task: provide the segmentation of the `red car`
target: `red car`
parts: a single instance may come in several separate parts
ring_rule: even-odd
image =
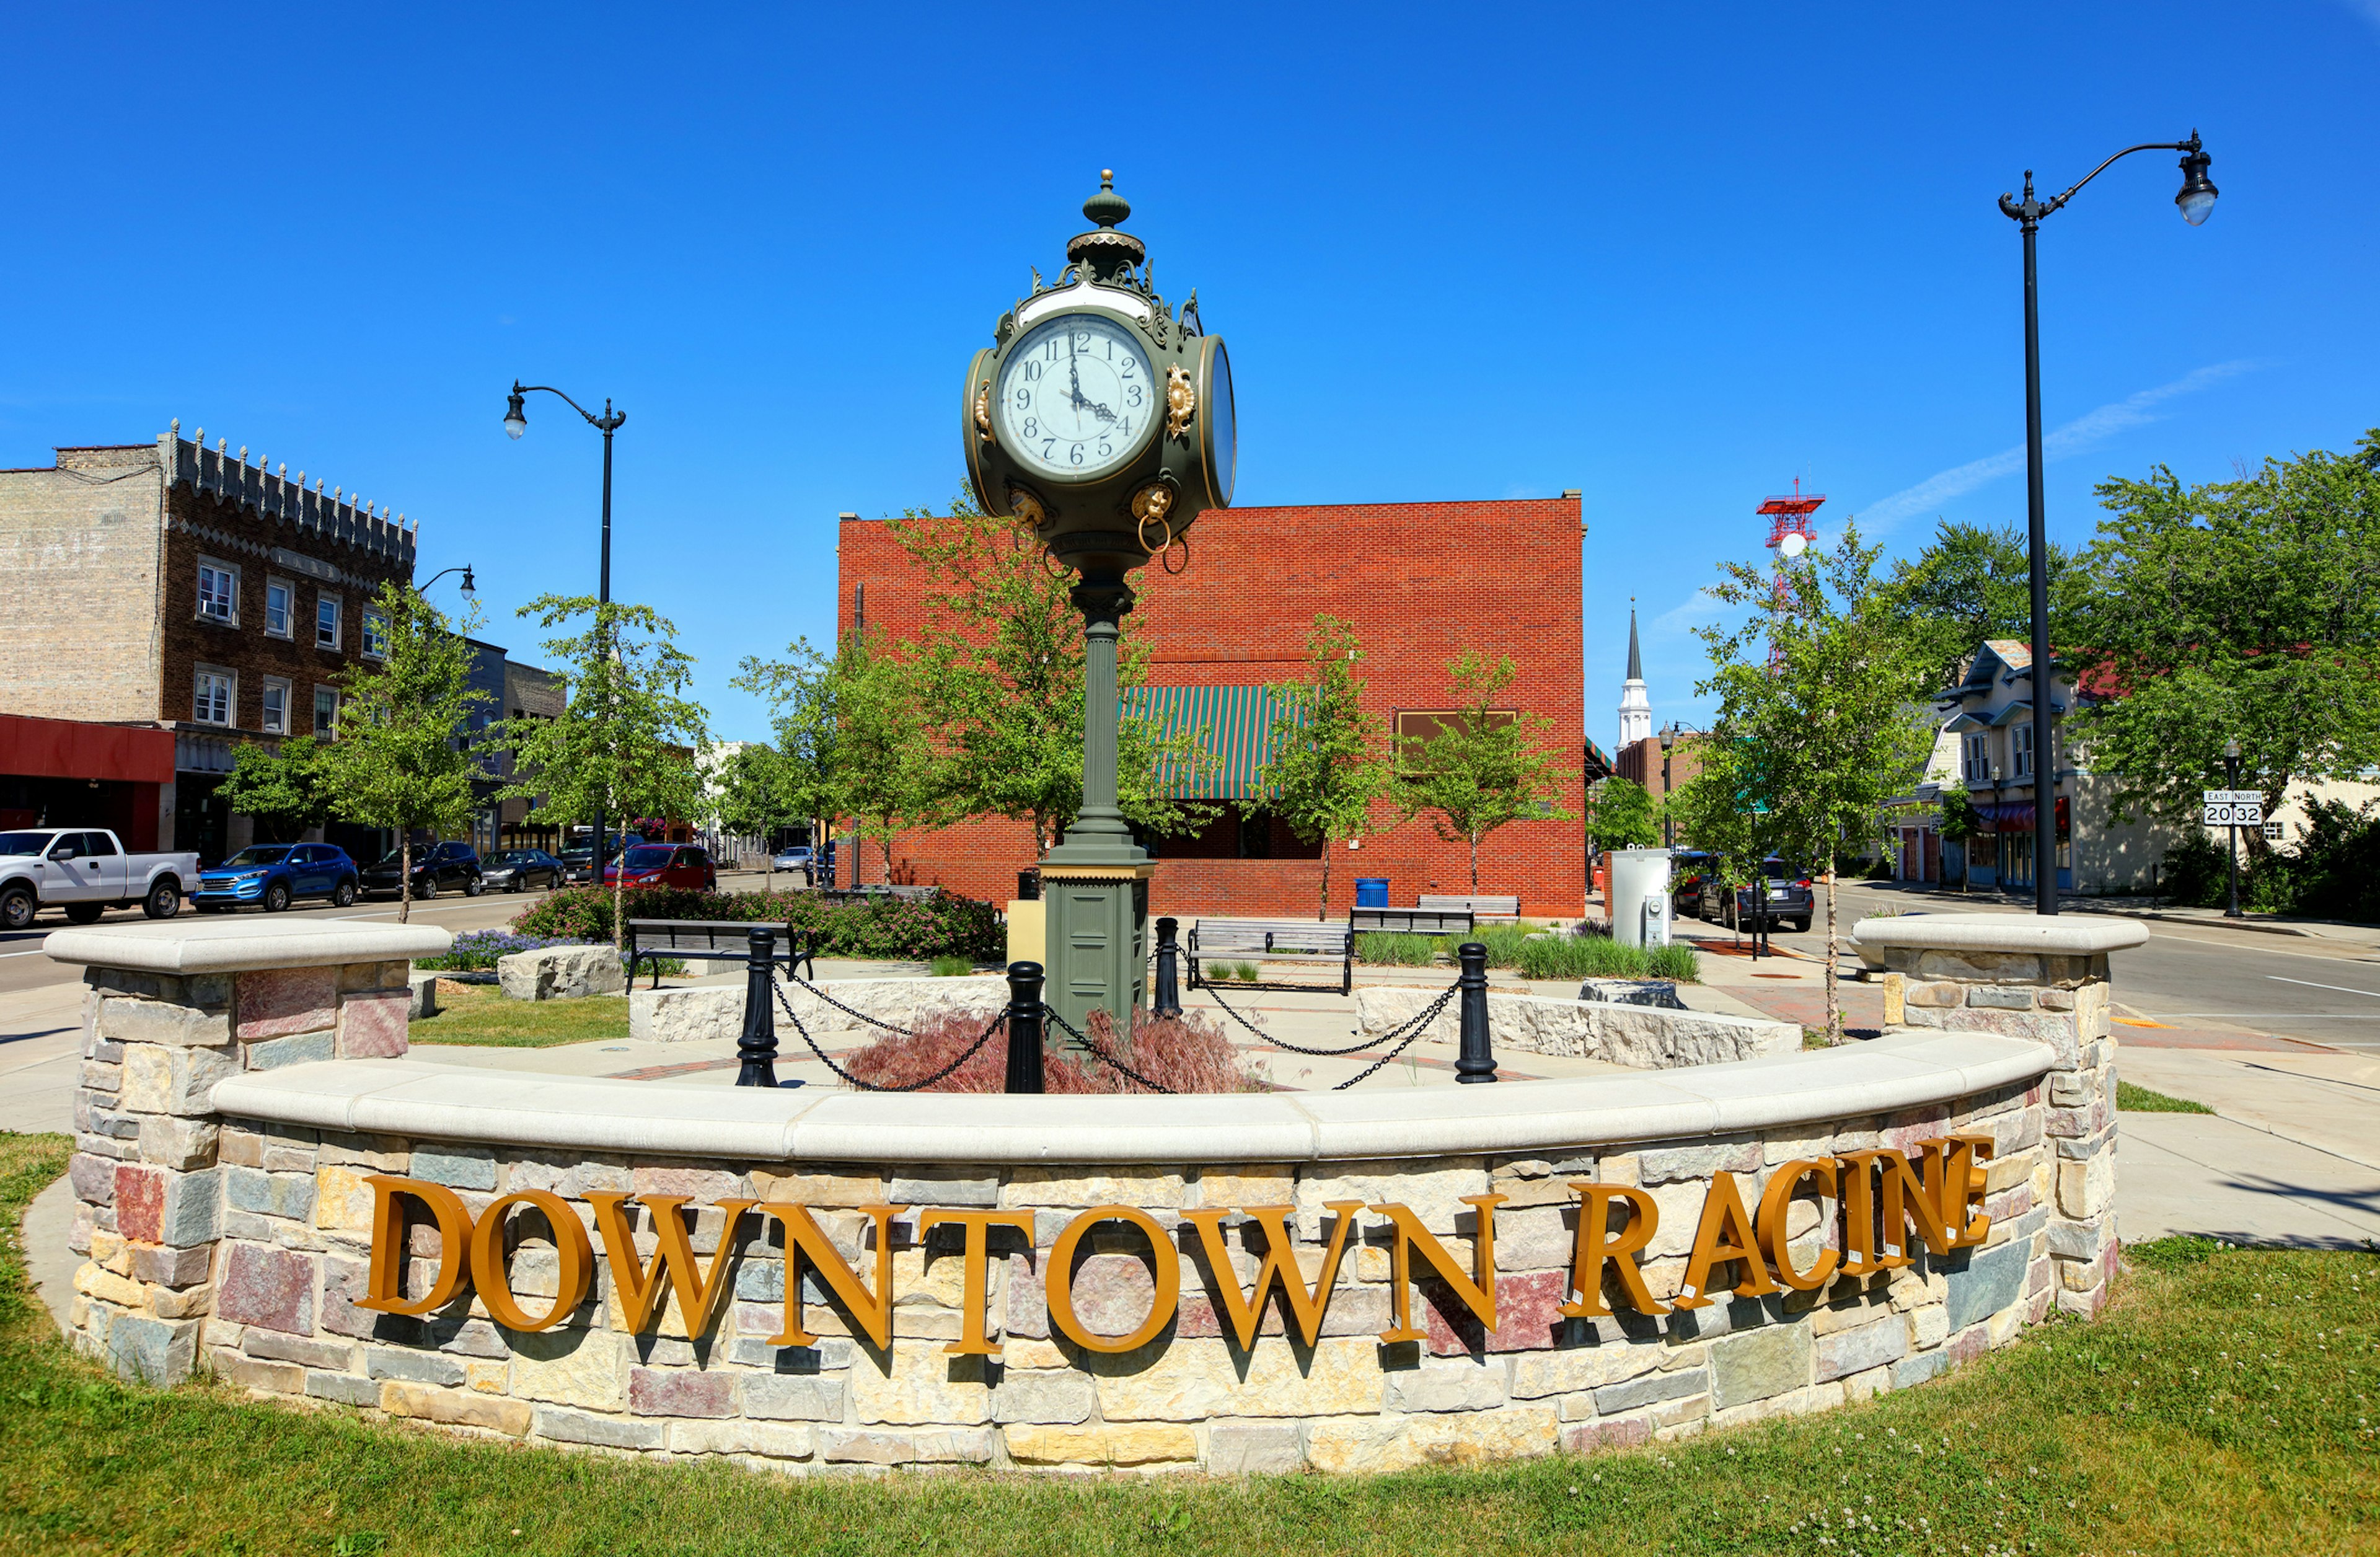
[[[691,845],[631,845],[621,858],[604,867],[603,882],[607,886],[621,879],[625,868],[625,883],[628,888],[666,887],[702,891],[716,891],[716,868],[704,848]]]

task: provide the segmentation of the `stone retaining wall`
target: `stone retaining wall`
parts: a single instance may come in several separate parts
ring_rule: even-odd
[[[1491,992],[1488,996],[1489,1028],[1496,1050],[1589,1058],[1639,1069],[1659,1069],[1723,1063],[1798,1050],[1803,1035],[1793,1023],[1654,1007]],[[1435,1000],[1441,990],[1360,985],[1354,992],[1359,1032],[1372,1038],[1398,1028]],[[1451,1004],[1422,1031],[1426,1041],[1453,1043],[1459,1037],[1459,1010]]]
[[[840,1001],[882,1021],[906,1028],[931,1016],[953,1014],[979,1016],[988,1020],[1009,1003],[1007,979],[997,974],[953,977],[832,980],[818,986]],[[738,983],[630,991],[629,1037],[661,1042],[736,1040],[741,1034],[745,1003],[745,985]],[[788,1004],[813,1036],[845,1036],[867,1026],[799,986],[782,986]],[[781,1008],[774,1014],[781,1049],[800,1044]]]
[[[795,1473],[942,1464],[1066,1469],[1370,1470],[1589,1450],[1828,1406],[1920,1382],[2007,1341],[2060,1300],[2058,1230],[2094,1225],[2060,1208],[2068,1160],[2053,1128],[2090,1048],[2039,1010],[2035,1037],[1912,1040],[1604,1084],[1551,1082],[1308,1100],[874,1098],[672,1089],[343,1060],[225,1085],[218,1115],[192,1056],[245,1077],[289,1036],[368,1030],[337,998],[348,978],[273,970],[128,986],[123,972],[93,968],[90,1067],[79,1108],[77,1345],[166,1383],[199,1369],[264,1393],[327,1401],[481,1435],[669,1457],[718,1456]],[[508,1194],[550,1194],[593,1249],[587,1295],[547,1329],[504,1328],[474,1287],[416,1317],[371,1306],[377,1178],[422,1181],[472,1222]],[[1874,1157],[1957,1135],[1985,1157],[1971,1186],[1961,1160],[1925,1159],[1989,1218],[1962,1247],[1925,1247],[1888,1224],[1882,1239],[1900,1267],[1741,1295],[1851,1242],[1842,1201],[1779,1192],[1777,1230],[1686,1283],[1690,1251],[1727,1234],[1709,1210],[1734,1192],[1747,1209],[1814,1162],[1869,1186]],[[1597,1281],[1618,1318],[1575,1289],[1582,1185],[1639,1192],[1655,1222],[1640,1261],[1653,1312],[1632,1312],[1616,1280]],[[1225,1297],[1257,1280],[1271,1206],[1297,1273],[1314,1277],[1346,1241],[1310,1344],[1292,1338],[1279,1297],[1244,1346]],[[501,1244],[515,1320],[530,1324],[563,1287],[565,1240],[516,1201]],[[919,1140],[908,1159],[660,1152],[713,1127],[721,1139]],[[686,1276],[640,1327],[613,1259],[653,1260],[671,1229],[656,1216],[682,1217]],[[1351,1161],[1326,1144],[1390,1125],[1413,1110],[1410,1139],[1524,1142]],[[786,1301],[785,1213],[744,1209],[752,1201],[807,1208],[839,1268],[802,1261],[797,1314]],[[442,1235],[425,1219],[394,1244],[409,1295],[438,1279]],[[1139,1329],[1178,1273],[1172,1315],[1130,1351],[1084,1344]],[[1230,1153],[1262,1132],[1311,1143],[1305,1157]],[[1671,1121],[1689,1134],[1603,1135],[1597,1118]],[[645,1141],[613,1150],[506,1142],[502,1119],[536,1139]],[[326,1121],[398,1117],[421,1121],[400,1134],[357,1133]],[[890,1305],[881,1345],[844,1282]],[[706,1318],[696,1292],[725,1244],[721,1297]],[[1546,1109],[1579,1122],[1570,1146],[1541,1140]],[[1643,1098],[1601,1116],[1578,1102],[1619,1087]],[[1049,1125],[1002,1136],[1018,1110],[1045,1110]],[[1778,1121],[1749,1129],[1689,1125],[1732,1116]],[[1177,1161],[1123,1161],[1176,1138]],[[1390,1339],[1408,1289],[1414,1339]],[[1207,1210],[1225,1247],[1217,1260],[1198,1222]],[[1487,1264],[1472,1299],[1449,1282]],[[1075,1322],[1051,1295],[1062,1267]],[[1120,1155],[1070,1162],[1087,1141]],[[1475,1312],[1492,1291],[1494,1329]]]

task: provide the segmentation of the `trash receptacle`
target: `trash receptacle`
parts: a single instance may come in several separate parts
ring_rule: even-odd
[[[1038,868],[1030,868],[1017,871],[1017,899],[1023,901],[1038,901],[1041,895],[1041,882],[1040,872]]]
[[[1384,908],[1389,906],[1390,881],[1384,878],[1357,878],[1355,882],[1355,907]]]

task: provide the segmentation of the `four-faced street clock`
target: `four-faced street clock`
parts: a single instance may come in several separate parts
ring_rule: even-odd
[[[1057,286],[1041,282],[997,322],[993,347],[976,352],[965,377],[961,428],[970,480],[983,510],[1029,525],[1048,558],[1080,574],[1070,597],[1085,616],[1085,736],[1080,811],[1063,837],[1041,860],[1048,1004],[1079,1030],[1092,1007],[1106,1009],[1125,1031],[1142,995],[1150,864],[1117,806],[1118,644],[1121,619],[1134,602],[1127,574],[1183,541],[1198,512],[1230,505],[1237,454],[1230,368],[1221,338],[1205,334],[1193,292],[1177,315],[1153,289],[1141,240],[1115,229],[1131,211],[1103,170],[1101,189],[1082,208],[1096,227],[1073,238]],[[1039,1061],[1011,1052],[1011,1089],[1039,1089]]]
[[[1068,265],[1054,286],[1042,283],[998,322],[994,347],[977,352],[965,380],[962,433],[973,491],[986,512],[1025,520],[1058,561],[1085,569],[1086,579],[1139,566],[1185,533],[1197,512],[1231,503],[1236,452],[1230,364],[1221,338],[1205,334],[1194,293],[1177,315],[1153,288],[1141,241],[1116,229],[1131,210],[1103,171],[1101,190],[1082,208],[1097,226],[1068,244]]]

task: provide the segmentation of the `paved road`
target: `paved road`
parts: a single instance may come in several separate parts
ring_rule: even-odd
[[[2115,955],[2110,970],[2123,1015],[2162,1025],[2177,1035],[2304,1040],[2359,1052],[2380,1052],[2380,934],[2318,939],[2163,921],[2152,923],[2147,945]],[[1948,894],[1918,894],[1862,882],[1840,888],[1838,915],[1844,935],[1858,918],[1877,912],[2030,912],[2029,906]],[[1824,956],[1823,917],[1809,933],[1777,933],[1777,944],[1814,956]],[[2128,1042],[2185,1041],[2185,1037],[2161,1038],[2158,1027],[2127,1027]],[[1699,935],[1706,929],[1691,919],[1683,924]]]

